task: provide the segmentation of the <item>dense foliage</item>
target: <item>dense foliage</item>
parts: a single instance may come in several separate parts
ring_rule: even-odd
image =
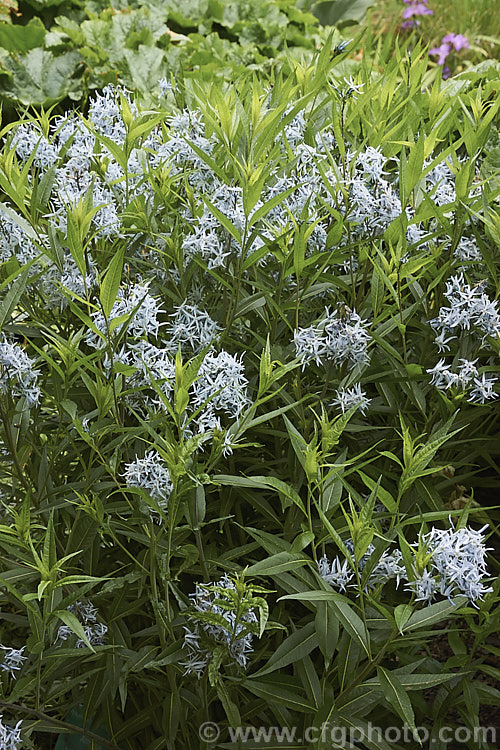
[[[286,57],[293,74],[228,84],[180,78],[156,82],[146,111],[120,86],[94,95],[86,119],[76,113],[34,116],[4,128],[0,164],[1,213],[0,394],[1,437],[2,723],[5,747],[49,747],[55,735],[70,731],[108,748],[213,748],[213,738],[198,735],[204,721],[219,723],[221,748],[241,746],[229,730],[237,726],[295,727],[298,732],[279,747],[303,747],[306,728],[428,727],[437,741],[441,726],[485,724],[480,706],[498,705],[500,693],[489,683],[499,597],[492,558],[495,497],[479,505],[473,489],[495,485],[500,448],[497,400],[500,343],[498,65],[478,66],[449,81],[426,86],[427,54],[419,48],[386,60],[380,73],[365,58],[350,79],[349,46],[329,41],[310,64]],[[401,745],[365,738],[362,746],[384,748]],[[318,730],[309,747],[333,746]]]
[[[7,99],[18,103],[49,106],[63,99],[75,101],[85,100],[90,90],[118,82],[143,92],[146,98],[163,76],[182,73],[200,78],[233,78],[249,69],[264,73],[277,64],[276,58],[286,49],[302,54],[312,51],[325,37],[316,16],[307,10],[296,7],[295,0],[239,0],[229,3],[218,0],[189,0],[180,4],[173,0],[150,0],[114,1],[93,0],[83,3],[72,0],[20,0],[15,9],[9,4],[7,19],[18,23],[0,23],[0,93]],[[352,9],[344,4],[335,13],[336,2],[322,3],[330,9],[329,23],[337,23],[344,18],[360,19],[369,4],[368,0],[362,0]]]

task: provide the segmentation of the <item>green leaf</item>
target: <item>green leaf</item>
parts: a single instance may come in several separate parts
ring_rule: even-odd
[[[442,601],[432,605],[428,606],[412,615],[408,620],[406,624],[403,628],[403,632],[409,632],[424,627],[428,627],[449,617],[451,613],[459,611],[461,607],[467,603],[467,598],[463,596],[458,596],[451,600]]]
[[[279,600],[297,599],[303,601],[322,601],[330,602],[334,610],[337,617],[344,627],[357,641],[368,655],[370,654],[369,644],[363,623],[360,617],[355,613],[347,599],[341,595],[335,592],[325,591],[318,590],[282,596]]]
[[[270,703],[278,703],[278,704],[299,712],[312,713],[316,710],[312,702],[300,694],[300,689],[297,685],[297,692],[287,684],[283,685],[277,680],[257,680],[252,677],[245,680],[243,684],[244,688],[261,698]]]
[[[384,280],[379,270],[377,263],[374,262],[370,287],[371,287],[370,292],[372,309],[374,318],[376,318],[381,310],[383,301],[385,294],[385,287]]]
[[[167,72],[164,62],[165,51],[155,46],[148,46],[140,44],[137,50],[127,49],[123,49],[123,54],[128,66],[128,76],[133,87],[134,88],[144,92],[151,91],[157,86],[158,82]]]
[[[329,602],[325,601],[323,602],[318,602],[315,619],[315,627],[318,638],[318,644],[325,660],[325,666],[327,669],[331,661],[337,645],[339,634],[339,620],[335,615],[335,611],[331,606]]]
[[[316,632],[314,623],[311,622],[302,628],[296,631],[283,641],[271,657],[266,665],[252,676],[253,678],[262,676],[283,668],[298,661],[311,652],[318,644],[318,637]]]
[[[269,489],[274,489],[289,499],[300,508],[304,515],[307,515],[303,501],[295,490],[283,481],[274,477],[257,476],[253,477],[245,477],[226,475],[216,475],[212,477],[214,483],[232,486],[239,486],[252,488]]]
[[[456,672],[447,674],[443,673],[433,674],[435,673],[404,674],[400,671],[396,670],[397,677],[402,687],[406,690],[424,690],[454,679],[461,674]],[[379,678],[377,677],[368,680],[362,684],[365,686],[381,685]]]
[[[37,47],[43,47],[46,33],[45,27],[40,19],[35,17],[31,19],[26,25],[10,24],[0,23],[0,47],[11,52],[26,52]]]
[[[85,644],[91,651],[95,652],[95,650],[90,643],[86,635],[83,627],[81,623],[78,619],[75,614],[67,610],[57,610],[52,613],[52,615],[58,618],[74,632]]]
[[[29,105],[34,104],[49,106],[67,96],[76,99],[80,98],[82,91],[81,81],[76,77],[77,67],[82,59],[79,53],[71,50],[55,57],[51,52],[38,47],[23,56],[12,55],[2,60],[3,65],[12,76],[9,81],[0,86],[0,92],[7,98],[17,100],[23,104]]]
[[[240,248],[242,245],[242,239],[240,231],[237,228],[229,219],[225,214],[224,214],[216,207],[202,194],[201,197],[209,209],[222,225],[235,240]]]
[[[110,262],[102,283],[100,291],[100,299],[105,317],[108,320],[116,299],[120,285],[124,259],[125,245],[123,244],[118,249]]]
[[[246,570],[246,575],[253,576],[272,576],[290,570],[296,569],[311,562],[309,559],[305,558],[303,554],[295,552],[279,552],[279,553],[258,562],[250,566]]]
[[[44,540],[43,552],[42,557],[44,564],[49,570],[53,568],[57,560],[55,539],[54,520],[54,513],[51,511]]]
[[[393,707],[397,713],[410,728],[414,733],[416,730],[415,721],[415,717],[411,702],[404,688],[395,673],[381,667],[377,667],[377,672],[380,684],[386,698]]]
[[[424,145],[425,139],[423,135],[420,135],[415,143],[411,146],[404,174],[404,186],[406,198],[411,192],[422,177],[422,169],[424,158]]]
[[[30,267],[26,266],[19,270],[17,277],[2,301],[0,305],[0,330],[3,329],[4,324],[9,320],[12,314],[23,294],[27,285],[30,271]]]
[[[227,688],[223,681],[219,680],[216,685],[217,693],[225,712],[229,723],[233,728],[241,726],[241,717],[238,709],[235,703],[231,699]]]
[[[375,0],[326,0],[323,2],[316,2],[312,4],[311,9],[314,14],[323,26],[336,26],[347,21],[353,21],[360,22],[364,17],[368,8],[375,4]]]
[[[36,232],[30,223],[10,207],[0,201],[0,214],[6,214],[15,223],[26,233],[28,237],[36,243],[38,242],[39,238]]]
[[[413,607],[408,604],[401,604],[396,607],[394,611],[394,615],[395,621],[400,633],[403,634],[403,628],[410,618],[413,611]]]
[[[35,602],[30,602],[28,609],[28,618],[30,635],[27,641],[27,647],[29,652],[36,654],[43,652],[45,645],[44,640],[45,632],[43,619],[40,614],[40,610]],[[5,585],[5,581],[1,582]]]

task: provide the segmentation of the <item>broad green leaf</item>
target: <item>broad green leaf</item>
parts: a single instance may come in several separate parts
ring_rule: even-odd
[[[161,78],[167,73],[167,69],[164,63],[164,50],[152,46],[140,45],[137,50],[127,49],[123,49],[123,54],[128,66],[128,77],[133,87],[141,91],[147,92],[153,89]]]
[[[302,690],[298,683],[295,691],[293,684],[283,684],[279,681],[275,679],[255,679],[252,677],[246,679],[243,684],[244,688],[261,698],[270,703],[277,703],[296,711],[308,713],[313,713],[315,709],[313,703],[302,694]]]
[[[271,657],[266,665],[252,676],[252,679],[262,676],[283,668],[298,661],[304,656],[308,655],[318,644],[318,637],[315,631],[315,625],[311,622],[302,628],[296,631],[283,641]]]
[[[16,100],[26,105],[37,104],[47,106],[62,99],[66,96],[76,99],[80,98],[82,91],[82,84],[76,74],[78,66],[82,58],[77,51],[68,51],[56,56],[41,47],[36,47],[23,56],[12,55],[2,61],[4,66],[12,76],[8,81],[0,85],[0,92],[7,98]]]
[[[323,26],[338,26],[340,23],[348,21],[361,21],[364,17],[368,8],[374,4],[374,0],[336,0],[332,2],[332,0],[326,0],[323,2],[316,2],[311,4],[311,9]]]
[[[29,20],[26,25],[10,24],[6,24],[0,23],[0,47],[11,52],[20,52],[22,53],[37,47],[43,47],[46,33],[45,27],[40,19],[35,17]]]

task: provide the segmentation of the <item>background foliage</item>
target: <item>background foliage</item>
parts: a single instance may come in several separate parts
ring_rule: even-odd
[[[39,77],[30,90],[45,106],[71,95],[75,101],[100,82],[119,80],[138,89],[136,98],[115,87],[93,96],[86,115],[44,110],[4,126],[1,152],[0,383],[2,520],[0,526],[2,685],[3,724],[20,727],[24,747],[206,748],[197,731],[205,720],[221,725],[220,747],[234,747],[227,729],[242,725],[304,728],[330,722],[340,727],[395,726],[475,726],[491,724],[500,699],[497,687],[498,562],[489,553],[485,577],[480,555],[497,547],[499,453],[498,409],[500,190],[498,61],[478,62],[443,82],[415,37],[400,43],[376,30],[346,45],[337,29],[322,41],[311,16],[287,3],[272,6],[275,24],[262,24],[266,3],[252,5],[252,18],[226,15],[221,4],[197,3],[189,17],[165,16],[145,4],[131,10],[43,3],[44,27],[34,16],[12,44],[32,36],[34,48],[5,52],[5,66],[32,61]],[[425,542],[431,530],[468,539],[450,588],[430,594],[417,586],[426,575],[442,583]],[[170,41],[165,24],[193,37],[194,43]],[[229,66],[234,80],[224,81],[219,59]],[[21,68],[4,85],[13,93]],[[459,324],[438,326],[460,311]],[[246,49],[255,68],[238,58]],[[327,320],[335,333],[325,344]],[[279,747],[305,747],[292,739]]]

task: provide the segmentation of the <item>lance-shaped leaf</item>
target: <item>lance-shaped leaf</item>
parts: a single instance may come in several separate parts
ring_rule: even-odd
[[[325,591],[319,590],[282,596],[279,600],[296,599],[303,601],[325,601],[330,602],[339,620],[343,626],[359,644],[368,656],[370,653],[370,648],[368,639],[363,622],[352,608],[347,598],[335,592]]]
[[[380,684],[386,698],[397,713],[410,728],[414,732],[416,732],[415,719],[413,708],[405,689],[396,675],[392,672],[381,667],[377,667],[377,672]]]
[[[125,246],[122,244],[110,262],[100,288],[100,300],[105,317],[108,319],[116,299],[120,285],[123,266]]]
[[[271,556],[252,565],[246,569],[246,574],[250,576],[270,576],[282,573],[288,570],[294,570],[307,564],[311,561],[300,553],[283,551]]]
[[[253,677],[260,677],[285,667],[293,663],[298,661],[311,652],[318,644],[318,637],[316,632],[314,623],[310,622],[304,627],[296,631],[283,641],[271,657],[266,665],[256,673]]]

